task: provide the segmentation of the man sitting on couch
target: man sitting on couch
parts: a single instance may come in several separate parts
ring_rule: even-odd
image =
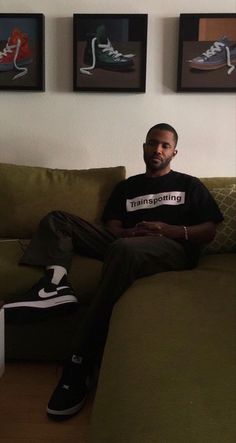
[[[59,211],[53,211],[41,220],[39,227],[21,260],[22,264],[42,266],[46,268],[45,275],[27,294],[13,302],[5,305],[6,312],[19,312],[23,309],[30,313],[44,309],[52,309],[56,306],[77,303],[77,298],[67,279],[67,275],[74,252],[103,260],[103,268],[100,283],[75,338],[75,353],[64,367],[62,376],[48,404],[47,413],[52,417],[69,417],[78,412],[84,404],[89,388],[88,383],[95,362],[103,349],[107,333],[109,321],[114,304],[129,286],[138,278],[160,272],[193,268],[197,264],[201,247],[214,238],[217,224],[222,221],[223,217],[216,203],[204,185],[196,178],[189,175],[173,171],[170,166],[172,159],[176,156],[178,136],[174,128],[166,123],[154,125],[148,132],[143,147],[146,172],[129,178],[119,183],[115,188],[106,205],[101,225],[94,225],[74,215]]]

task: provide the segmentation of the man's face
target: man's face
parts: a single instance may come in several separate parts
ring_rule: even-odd
[[[143,146],[144,152],[144,159],[146,166],[147,170],[147,174],[151,176],[157,176],[167,174],[170,170],[170,163],[173,157],[177,154],[177,150],[175,148],[175,142],[174,135],[170,132],[165,130],[155,129],[148,134],[146,141]]]

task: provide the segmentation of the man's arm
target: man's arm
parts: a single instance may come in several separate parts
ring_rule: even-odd
[[[147,222],[143,221],[132,228],[124,229],[120,220],[109,220],[106,224],[107,228],[119,237],[147,236],[164,236],[172,239],[179,240],[188,240],[194,243],[207,243],[213,240],[216,232],[216,228],[217,224],[211,221],[191,226],[184,226],[172,225],[161,222]]]
[[[169,238],[180,240],[188,240],[194,243],[207,243],[213,240],[215,236],[217,224],[210,221],[199,224],[191,226],[184,226],[172,225],[161,222],[143,222],[138,224],[138,227],[148,228],[154,235],[158,233]]]

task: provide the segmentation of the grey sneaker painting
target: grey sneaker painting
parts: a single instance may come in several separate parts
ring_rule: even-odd
[[[177,91],[216,92],[236,92],[236,13],[210,13],[208,14],[180,14],[179,50],[178,65]]]
[[[206,70],[213,70],[225,67],[227,68],[227,74],[229,75],[235,70],[236,60],[236,42],[230,42],[226,36],[224,36],[216,41],[204,52],[201,55],[190,60],[188,62],[191,69]]]

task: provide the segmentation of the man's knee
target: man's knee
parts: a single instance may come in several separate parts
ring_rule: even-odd
[[[114,241],[113,241],[109,247],[108,254],[111,260],[112,256],[113,257],[117,259],[118,257],[126,259],[128,258],[130,259],[134,259],[136,255],[137,250],[134,239],[132,238],[119,238]]]
[[[49,225],[53,222],[58,221],[63,221],[61,220],[65,219],[65,213],[62,211],[57,210],[53,210],[48,213],[40,220],[40,224],[41,226],[45,226]]]

